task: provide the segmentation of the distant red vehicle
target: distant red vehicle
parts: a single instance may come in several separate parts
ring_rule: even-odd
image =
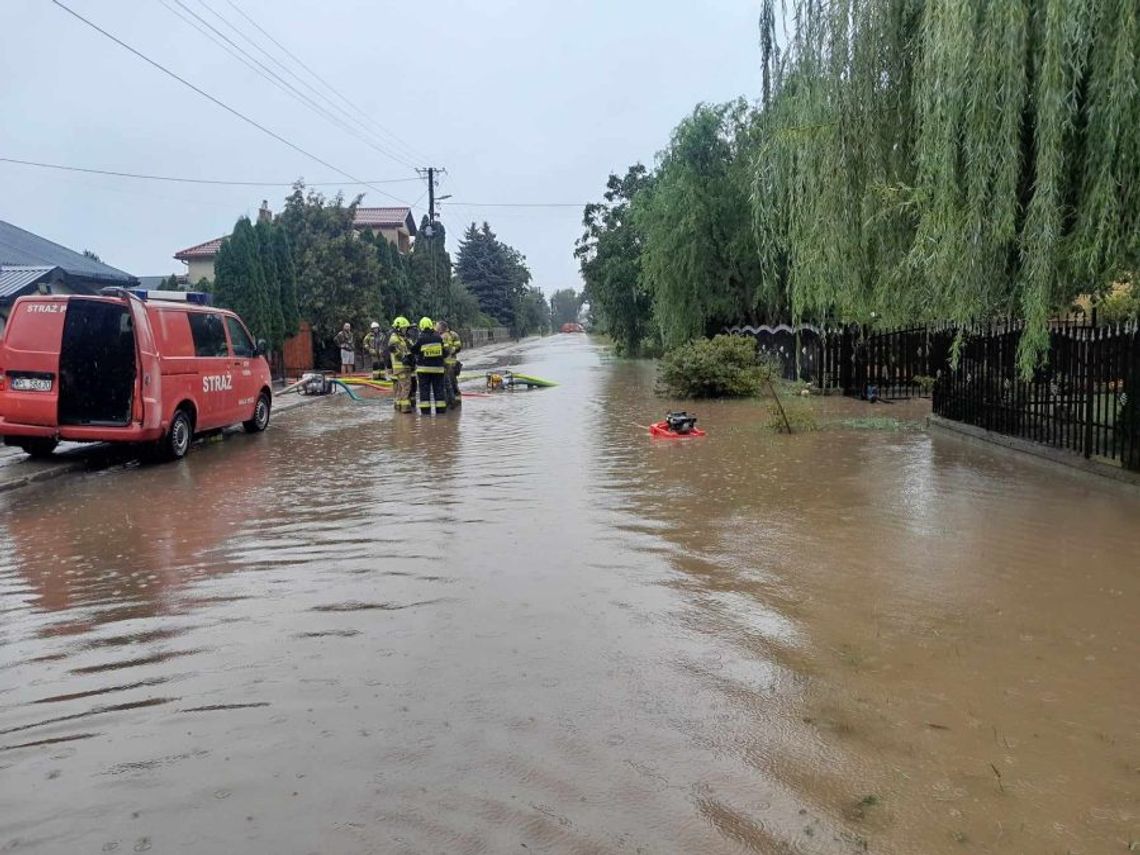
[[[562,325],[560,329],[560,333],[584,333],[585,331],[584,327],[578,323],[569,322]]]
[[[205,305],[206,295],[150,292],[142,297],[121,289],[109,289],[100,296],[69,295],[21,297],[16,302],[0,343],[0,431],[4,444],[17,446],[33,456],[49,455],[60,441],[152,443],[165,458],[182,458],[195,435],[241,422],[249,433],[267,428],[272,402],[271,379],[263,342],[256,343],[235,313]]]

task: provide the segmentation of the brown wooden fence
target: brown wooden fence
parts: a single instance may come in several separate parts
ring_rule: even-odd
[[[285,340],[282,353],[284,371],[287,376],[299,376],[302,372],[314,369],[314,355],[312,331],[309,322],[303,321],[297,334]]]

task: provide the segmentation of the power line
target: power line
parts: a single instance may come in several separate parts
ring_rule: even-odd
[[[406,201],[392,195],[367,182],[362,181],[351,174],[335,166],[245,115],[129,45],[72,9],[60,0],[50,0],[71,15],[155,68],[176,80],[216,105],[271,137],[337,173],[346,177],[358,184],[370,187],[382,195],[406,205]]]
[[[368,116],[366,112],[340,92],[291,51],[276,39],[243,10],[232,0],[227,0],[229,5],[271,42],[330,91],[334,95],[371,123],[376,128],[409,151],[414,153],[414,149],[398,136]],[[429,162],[430,158],[418,158]]]
[[[195,20],[190,20],[183,15],[166,0],[158,0],[163,6],[242,63],[256,74],[269,82],[287,95],[293,98],[386,157],[411,168],[413,164],[363,135],[353,127],[306,95],[231,39],[181,0],[172,1]]]
[[[394,150],[414,161],[424,159],[418,153],[382,126],[370,120],[366,114],[354,107],[359,116],[330,100],[327,94],[318,89],[248,34],[239,26],[222,14],[205,0],[197,2],[275,65],[303,86],[324,104],[358,126],[366,133],[376,136],[375,132],[369,129],[369,123],[379,130],[380,134],[389,138],[384,144],[393,146]],[[261,29],[252,19],[238,8],[238,12],[257,28]]]
[[[133,179],[161,181],[190,184],[199,184],[229,186],[270,187],[292,187],[297,181],[252,181],[192,178],[146,174],[91,168],[18,159],[0,156],[0,162],[64,171]],[[304,182],[306,186],[314,187],[325,186],[369,186],[379,184],[421,182],[419,177],[390,179],[377,179],[366,182]]]
[[[493,207],[516,208],[583,208],[590,203],[534,202],[506,202],[496,203],[455,201],[447,204],[458,207]]]

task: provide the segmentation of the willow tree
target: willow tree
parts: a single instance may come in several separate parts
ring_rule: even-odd
[[[802,0],[795,5],[791,38],[782,57],[769,48],[763,57],[771,91],[763,106],[753,177],[753,214],[761,262],[759,299],[787,298],[793,316],[865,321],[948,319],[961,322],[1000,315],[1022,315],[1030,324],[1021,342],[1022,369],[1029,372],[1048,346],[1047,319],[1079,293],[1104,291],[1119,274],[1140,267],[1140,12],[1135,0]],[[775,45],[773,0],[765,0],[762,45]]]

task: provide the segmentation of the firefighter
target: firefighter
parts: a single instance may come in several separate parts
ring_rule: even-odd
[[[384,337],[379,322],[371,322],[370,331],[364,338],[363,345],[371,361],[372,380],[383,380],[384,367],[383,362]]]
[[[444,344],[442,338],[436,331],[430,318],[424,316],[419,323],[419,335],[411,350],[415,363],[416,378],[419,389],[419,410],[422,416],[432,413],[432,395],[435,399],[435,414],[445,413],[447,409],[446,378],[444,360]]]
[[[461,394],[458,384],[461,367],[457,357],[462,348],[461,340],[457,333],[451,330],[446,322],[441,321],[436,324],[436,330],[440,335],[444,344],[446,388],[449,406],[459,406],[461,402]]]
[[[389,351],[394,384],[393,395],[395,411],[402,413],[412,413],[411,394],[411,380],[410,347],[407,337],[407,333],[410,323],[407,318],[400,316],[393,321],[392,333],[389,339]]]

